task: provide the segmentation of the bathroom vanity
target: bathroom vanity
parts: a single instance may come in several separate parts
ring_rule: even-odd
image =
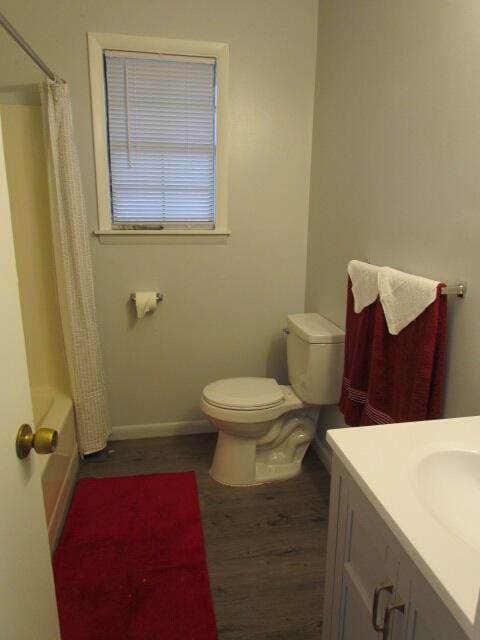
[[[475,621],[480,581],[480,417],[329,430],[327,439],[333,450],[332,476],[323,631],[323,640],[462,640],[480,638],[479,628]]]

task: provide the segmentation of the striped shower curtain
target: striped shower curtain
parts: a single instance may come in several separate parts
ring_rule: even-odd
[[[81,456],[104,449],[110,430],[104,374],[96,316],[92,267],[85,205],[77,153],[74,141],[71,105],[67,83],[46,80],[41,88],[48,167],[51,219],[56,272],[65,347],[74,403],[79,447]]]

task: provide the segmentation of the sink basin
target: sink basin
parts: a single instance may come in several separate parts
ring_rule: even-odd
[[[477,551],[480,552],[480,451],[463,449],[435,451],[426,455],[416,462],[414,469],[414,483],[416,487],[416,492],[426,507],[442,525]]]

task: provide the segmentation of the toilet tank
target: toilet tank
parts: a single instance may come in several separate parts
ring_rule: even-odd
[[[325,405],[338,403],[340,397],[344,358],[344,331],[325,318],[316,313],[291,314],[287,318],[287,354],[289,381],[297,395],[306,403],[316,405]]]

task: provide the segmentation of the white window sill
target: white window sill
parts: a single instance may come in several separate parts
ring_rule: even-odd
[[[211,244],[225,242],[230,233],[230,229],[166,229],[162,230],[152,229],[125,230],[121,229],[100,229],[93,231],[93,235],[97,237],[102,244],[169,244],[167,243],[182,244],[200,243]]]

